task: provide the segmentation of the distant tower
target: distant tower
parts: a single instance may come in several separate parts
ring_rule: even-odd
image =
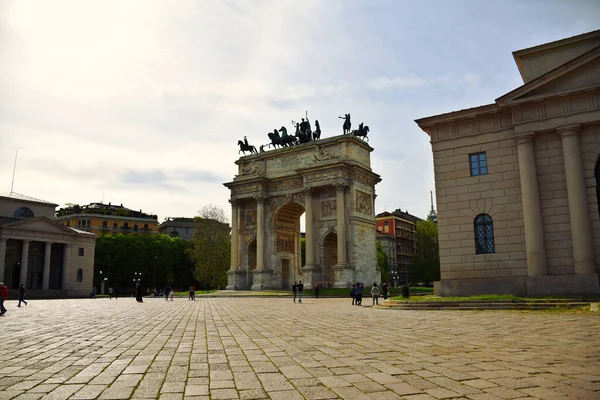
[[[427,218],[437,224],[437,213],[435,209],[434,210],[433,195],[431,190],[430,194],[431,198],[431,209],[429,214]]]

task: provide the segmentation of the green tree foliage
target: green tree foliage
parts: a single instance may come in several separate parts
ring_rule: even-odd
[[[390,267],[388,263],[388,258],[383,249],[381,242],[376,242],[377,252],[377,262],[381,272],[381,276],[382,282],[389,281],[390,271]]]
[[[219,289],[226,286],[227,282],[227,272],[230,266],[231,248],[231,241],[229,227],[223,210],[217,206],[211,205],[207,205],[199,212],[199,216],[196,219],[198,226],[188,252],[195,264],[195,277],[200,284],[200,288],[207,289]]]
[[[438,242],[438,231],[437,224],[429,220],[419,220],[417,224],[416,234],[417,250],[416,254],[412,257],[411,280],[414,282],[432,282],[440,279],[439,245]]]
[[[96,240],[94,279],[96,287],[100,290],[100,283],[103,279],[109,286],[118,287],[123,294],[134,287],[133,280],[136,272],[143,274],[140,283],[142,287],[161,288],[168,285],[177,288],[185,289],[194,283],[193,264],[185,252],[190,244],[182,240],[161,234],[147,235],[125,235],[121,234],[111,235],[106,234]]]

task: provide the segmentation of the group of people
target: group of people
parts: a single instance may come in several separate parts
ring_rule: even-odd
[[[302,298],[304,286],[301,280],[299,283],[295,281],[293,286],[292,287],[292,288],[294,303],[296,302],[296,297],[298,294],[298,303],[302,303]]]
[[[4,285],[4,283],[0,281],[0,316],[4,316],[7,311],[3,303],[8,299],[8,286]],[[25,294],[25,287],[22,283],[19,288],[19,298],[18,307],[21,307],[21,303],[28,304],[28,302],[24,300]]]
[[[373,300],[373,306],[378,305],[378,300],[381,294],[383,296],[384,300],[388,298],[389,288],[387,282],[383,282],[380,289],[377,284],[374,282],[370,292]],[[352,297],[352,305],[362,306],[364,288],[364,284],[361,282],[357,282],[352,287],[350,294],[350,297]]]

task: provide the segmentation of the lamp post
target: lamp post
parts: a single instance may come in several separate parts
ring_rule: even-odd
[[[142,273],[134,272],[134,279],[133,279],[135,287],[138,288],[141,280],[141,277]]]
[[[101,288],[100,292],[101,294],[105,294],[105,283],[103,279],[102,274],[103,273],[100,269],[99,273],[100,275],[100,282]]]

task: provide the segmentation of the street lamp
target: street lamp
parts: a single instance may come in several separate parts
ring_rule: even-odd
[[[133,279],[136,289],[139,285],[141,280],[141,277],[142,273],[134,272],[134,279]]]
[[[157,258],[158,258],[158,255],[155,255],[153,259],[153,290],[156,291],[155,271]]]

